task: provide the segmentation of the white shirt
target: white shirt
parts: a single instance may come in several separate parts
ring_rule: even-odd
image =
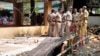
[[[66,20],[72,20],[72,13],[70,11],[66,11],[68,12],[64,13],[64,16],[66,16]],[[68,22],[68,26],[71,26],[71,21],[66,21]]]
[[[56,14],[54,13],[50,13],[52,14],[49,14],[48,20],[51,21],[55,18],[53,17],[56,17]]]
[[[66,11],[68,12],[64,13],[64,16],[68,17],[67,18],[67,20],[72,20],[72,13],[70,11]]]
[[[62,21],[62,15],[58,12],[57,11],[56,16],[58,16],[58,21]]]
[[[49,14],[52,16],[56,16],[56,14],[54,13]]]

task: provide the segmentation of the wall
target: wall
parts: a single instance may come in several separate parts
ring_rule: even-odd
[[[13,38],[19,36],[24,36],[26,34],[32,36],[38,36],[43,35],[47,32],[48,28],[47,26],[28,26],[26,27],[0,27],[0,38]],[[87,24],[92,25],[96,25],[94,24],[100,25],[100,17],[99,16],[95,16],[94,18],[94,16],[90,16],[88,20],[89,23]]]
[[[91,25],[100,25],[100,16],[90,16],[88,20],[88,24]]]
[[[45,26],[29,26],[27,27],[1,27],[0,30],[0,38],[12,38],[20,36],[20,37],[25,35],[26,34],[32,36],[37,36],[44,35],[47,31],[48,29],[47,28],[49,27]]]

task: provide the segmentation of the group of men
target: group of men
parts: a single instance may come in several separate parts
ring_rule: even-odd
[[[78,11],[75,7],[75,9],[72,8],[72,6],[70,6],[68,7],[66,12],[64,12],[60,9],[59,8],[57,12],[56,13],[53,9],[52,11],[48,16],[49,28],[48,32],[49,36],[54,37],[61,37],[65,34],[71,33],[72,32],[78,35],[78,36],[82,36],[86,35],[87,31],[87,21],[89,14],[87,10],[87,8],[88,7],[84,6],[83,7],[79,9],[79,13]]]

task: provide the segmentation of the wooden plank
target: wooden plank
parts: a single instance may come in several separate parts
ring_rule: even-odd
[[[27,52],[27,54],[25,55],[30,56],[49,56],[49,55],[54,49],[55,48],[61,44],[61,42],[62,44],[65,39],[66,38],[58,38],[60,37],[54,38],[49,38],[47,37],[40,45],[31,51]]]

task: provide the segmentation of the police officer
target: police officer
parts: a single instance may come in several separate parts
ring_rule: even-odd
[[[70,28],[72,21],[72,6],[68,7],[67,11],[64,15],[66,16],[66,28],[65,26],[66,30],[66,34],[69,33],[70,33]]]
[[[75,27],[75,33],[77,36],[79,28],[78,22],[79,20],[78,16],[79,14],[76,8],[75,7],[73,14],[73,20]]]
[[[82,34],[83,36],[87,34],[87,24],[88,22],[87,21],[89,16],[89,12],[87,11],[87,7],[85,6],[83,6],[83,15],[82,22],[83,20],[82,25],[83,23],[82,27],[83,25],[82,29],[83,27],[82,31],[83,29]]]
[[[61,30],[62,18],[62,14],[63,16],[62,11],[59,7],[57,14],[56,12],[56,22],[55,27],[55,31],[56,35],[55,33],[56,37],[60,37],[62,35]]]
[[[49,24],[48,35],[52,37],[54,36],[54,32],[55,28],[54,30],[55,23],[54,21],[56,16],[56,15],[54,10],[52,10],[51,14],[48,15],[48,20]]]

